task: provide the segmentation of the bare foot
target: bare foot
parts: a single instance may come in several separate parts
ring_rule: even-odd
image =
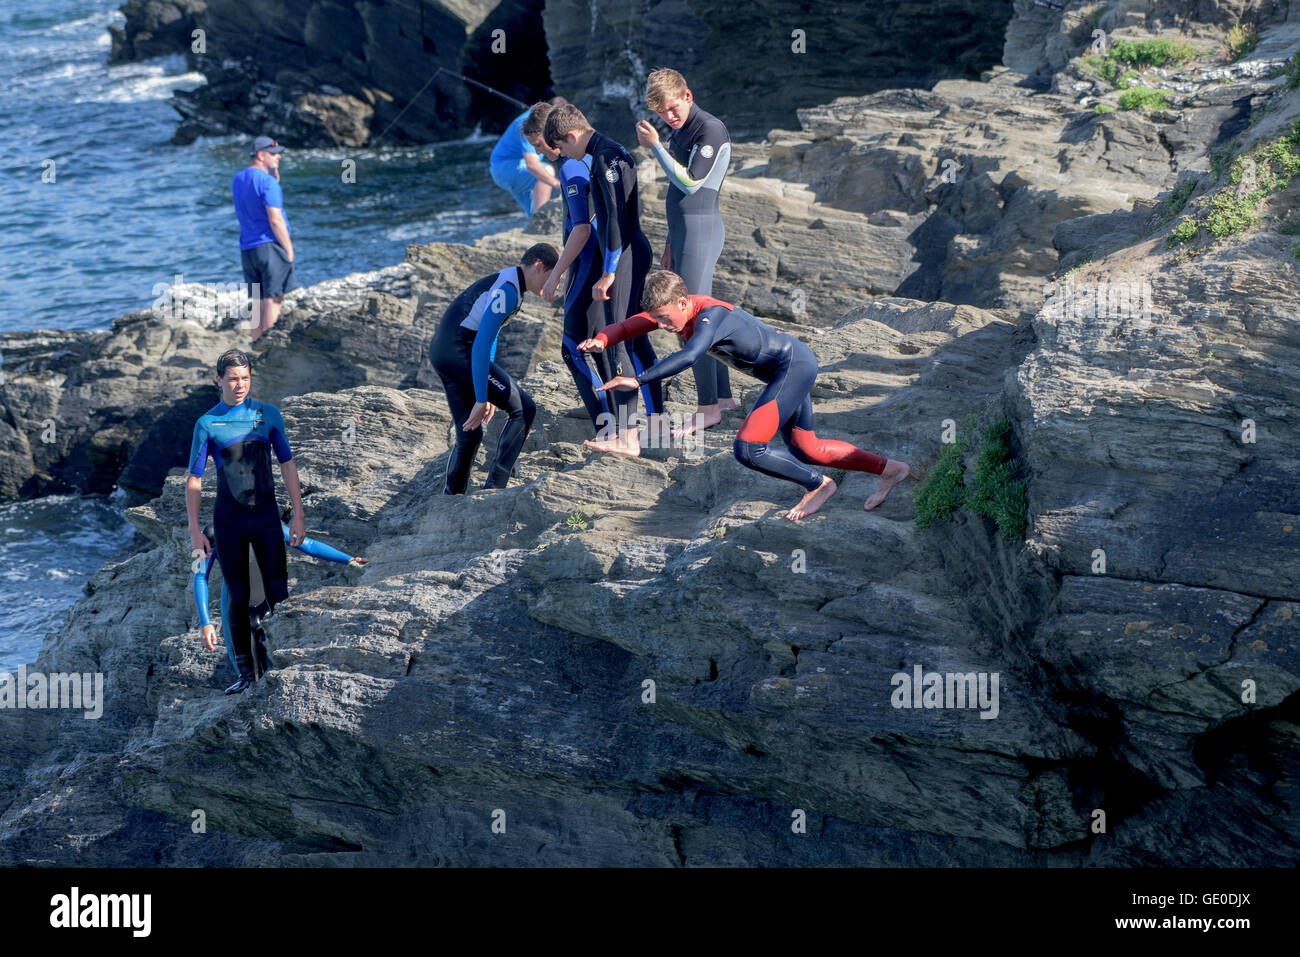
[[[796,521],[815,513],[837,490],[837,484],[828,476],[823,476],[821,485],[816,489],[806,494],[796,506],[787,513],[785,517],[789,520]]]
[[[864,510],[872,510],[884,501],[892,487],[910,474],[910,467],[905,463],[894,460],[887,460],[887,464],[881,474],[881,480],[877,490],[864,504]]]
[[[701,431],[718,424],[723,420],[720,412],[711,414],[698,412],[684,420],[683,428],[673,429],[671,433],[673,438],[681,438],[689,435],[696,431]]]
[[[617,437],[609,440],[590,439],[583,442],[585,446],[601,452],[610,452],[636,458],[640,453],[640,445],[638,433],[635,429],[629,429]]]
[[[717,403],[719,410],[724,412],[740,408],[740,404],[733,398],[720,398]]]

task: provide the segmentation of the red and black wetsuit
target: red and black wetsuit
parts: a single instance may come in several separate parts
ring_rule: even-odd
[[[707,352],[735,369],[767,383],[736,436],[734,449],[737,460],[749,468],[803,485],[810,492],[820,486],[823,477],[803,463],[881,474],[888,460],[843,441],[819,439],[813,430],[813,414],[810,393],[819,367],[812,351],[796,338],[771,328],[744,310],[709,296],[690,295],[689,321],[680,334],[686,347],[662,359],[635,378],[641,383],[659,380],[691,368]],[[622,322],[605,327],[597,336],[607,346],[660,328],[647,313],[638,313]],[[779,429],[790,453],[768,447]]]

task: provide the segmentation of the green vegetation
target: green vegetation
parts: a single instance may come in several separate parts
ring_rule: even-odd
[[[726,536],[726,525],[719,525],[708,533],[707,537],[711,539],[720,539]]]
[[[585,529],[589,521],[594,519],[595,514],[599,509],[599,505],[586,505],[581,509],[576,511],[569,516],[566,522],[566,527],[576,530]]]
[[[1293,90],[1300,85],[1300,52],[1296,52],[1288,62],[1285,72],[1286,77],[1285,90]]]
[[[923,529],[938,522],[950,520],[953,514],[965,501],[964,458],[969,450],[976,423],[976,416],[971,414],[959,432],[954,443],[945,445],[925,482],[915,495],[914,503],[916,526]]]
[[[1174,229],[1166,243],[1166,248],[1172,248],[1176,245],[1188,243],[1196,237],[1199,231],[1199,222],[1193,218],[1184,220]]]
[[[1238,197],[1226,190],[1215,196],[1211,202],[1205,225],[1208,231],[1218,240],[1250,227],[1258,220],[1254,209],[1267,192],[1262,189],[1257,189],[1243,197]]]
[[[1026,489],[1024,483],[1013,479],[1018,467],[1009,447],[1010,424],[1002,421],[988,427],[984,432],[982,445],[974,466],[974,480],[966,499],[967,507],[976,514],[994,519],[1003,535],[1010,539],[1023,539],[1026,529]]]
[[[1119,109],[1123,110],[1142,109],[1165,109],[1168,105],[1166,91],[1141,87],[1135,87],[1126,90],[1120,94],[1118,102]]]
[[[1267,143],[1260,145],[1233,161],[1228,178],[1231,186],[1226,186],[1209,200],[1205,217],[1201,220],[1191,219],[1179,224],[1167,243],[1168,248],[1191,240],[1202,225],[1216,239],[1221,239],[1249,228],[1259,220],[1259,203],[1272,192],[1285,190],[1300,173],[1300,121],[1295,121],[1285,134]],[[1237,143],[1235,139],[1227,148],[1213,154],[1213,164],[1217,181],[1221,180],[1223,171]],[[1281,227],[1290,234],[1300,232],[1300,224],[1289,218]],[[1248,171],[1253,173],[1254,188],[1243,194],[1240,187],[1247,178]]]
[[[1294,258],[1300,259],[1300,241],[1296,241],[1292,243],[1291,251]]]
[[[1105,4],[1089,12],[1086,19],[1090,30],[1096,28],[1101,18],[1110,9]]]
[[[1026,489],[1024,483],[1014,479],[1018,466],[1010,450],[1010,424],[1004,421],[993,424],[984,430],[981,445],[975,460],[971,486],[965,484],[965,457],[970,452],[978,418],[973,414],[968,416],[954,443],[945,446],[915,499],[917,528],[925,528],[938,522],[949,520],[963,504],[975,514],[993,518],[1003,534],[1012,539],[1023,538],[1026,530]]]
[[[1126,89],[1136,84],[1141,84],[1141,79],[1140,75],[1137,71],[1129,70],[1119,76],[1115,83],[1116,87]]]
[[[1196,52],[1189,44],[1165,39],[1121,40],[1114,42],[1104,57],[1094,56],[1085,58],[1084,62],[1103,78],[1119,85],[1117,78],[1125,67],[1137,70],[1165,66],[1171,62],[1178,63],[1189,61],[1195,57]],[[1125,71],[1124,77],[1130,75]]]
[[[1093,112],[1096,114],[1103,114],[1113,112],[1115,112],[1116,107],[1103,103],[1097,103],[1093,108]]]
[[[1255,49],[1259,40],[1259,36],[1256,26],[1249,24],[1239,24],[1229,31],[1223,45],[1223,51],[1225,56],[1230,62],[1234,62]]]
[[[1184,209],[1191,194],[1195,189],[1198,183],[1197,179],[1187,179],[1173,190],[1166,202],[1166,210],[1170,216],[1176,216]]]
[[[1216,148],[1210,151],[1211,166],[1216,182],[1222,179],[1223,173],[1240,143],[1239,137],[1234,137],[1229,143],[1222,147]]]
[[[1291,214],[1279,225],[1279,231],[1285,235],[1295,235],[1300,234],[1300,215]]]

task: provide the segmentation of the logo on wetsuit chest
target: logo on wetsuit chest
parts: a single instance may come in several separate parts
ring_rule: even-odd
[[[618,170],[614,167],[610,166],[605,172],[605,177],[609,183],[616,183],[619,178]]]
[[[713,157],[714,150],[711,145],[705,144],[707,145],[702,146],[700,150],[702,156],[707,159]]]

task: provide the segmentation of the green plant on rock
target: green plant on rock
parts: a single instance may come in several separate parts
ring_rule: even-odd
[[[1300,234],[1300,215],[1291,214],[1279,225],[1279,231],[1285,235],[1295,235]]]
[[[985,430],[981,447],[974,466],[974,477],[966,498],[966,505],[973,513],[994,519],[1003,535],[1010,539],[1023,539],[1026,528],[1026,486],[1014,477],[1018,467],[1011,452],[1009,440],[1011,429],[1009,422],[1001,421],[990,426]]]
[[[1217,239],[1221,239],[1250,227],[1257,221],[1255,208],[1266,193],[1265,189],[1259,188],[1240,198],[1227,189],[1213,198],[1205,222],[1206,230]]]
[[[954,442],[943,447],[934,466],[914,498],[915,520],[918,528],[923,529],[938,522],[950,520],[953,514],[965,502],[964,459],[970,448],[977,420],[972,413],[958,433]]]
[[[1240,143],[1239,137],[1234,137],[1229,143],[1222,147],[1211,149],[1210,155],[1212,170],[1216,182],[1222,179],[1223,173]]]
[[[1172,248],[1177,245],[1185,244],[1191,241],[1197,236],[1200,227],[1198,221],[1193,218],[1184,220],[1173,230],[1166,243],[1166,248]]]
[[[1187,179],[1172,190],[1170,195],[1166,202],[1166,208],[1168,215],[1175,216],[1182,212],[1186,205],[1188,200],[1198,184],[1198,179]]]
[[[1293,258],[1300,259],[1300,241],[1295,241],[1292,245],[1291,250]]]
[[[1240,24],[1230,29],[1223,44],[1223,54],[1230,62],[1234,62],[1254,50],[1258,44],[1259,36],[1257,28],[1252,24]]]
[[[1286,81],[1283,87],[1287,90],[1293,90],[1300,86],[1300,52],[1296,52],[1290,59],[1285,70]]]
[[[1130,110],[1165,109],[1168,105],[1166,91],[1144,87],[1134,87],[1126,90],[1119,95],[1118,104],[1120,110]]]
[[[1140,70],[1150,67],[1162,67],[1172,62],[1179,63],[1193,59],[1196,53],[1189,44],[1163,39],[1146,39],[1142,40],[1116,40],[1104,57],[1089,57],[1084,60],[1102,78],[1120,86],[1117,76],[1122,79],[1130,75],[1126,68]],[[1094,65],[1090,60],[1100,60]]]
[[[1096,114],[1102,114],[1115,112],[1116,108],[1112,105],[1101,103],[1096,103],[1093,108],[1093,112]]]

